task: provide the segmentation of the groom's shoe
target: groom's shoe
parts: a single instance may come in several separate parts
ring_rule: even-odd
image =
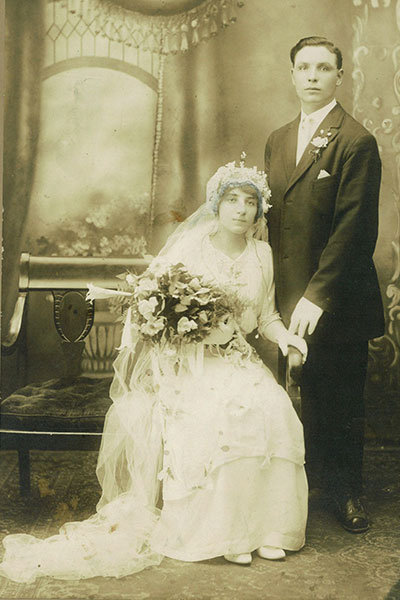
[[[352,533],[365,533],[370,527],[366,511],[361,501],[358,497],[346,496],[335,500],[338,518],[343,528]]]

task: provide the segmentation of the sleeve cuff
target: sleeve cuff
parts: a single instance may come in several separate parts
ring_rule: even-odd
[[[264,318],[260,319],[259,324],[259,328],[261,331],[267,327],[273,322],[281,320],[280,312],[276,311],[270,315],[266,318]]]

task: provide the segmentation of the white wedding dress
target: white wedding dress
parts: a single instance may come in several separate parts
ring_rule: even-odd
[[[30,582],[43,575],[64,579],[77,579],[98,576],[120,577],[160,563],[164,556],[185,561],[197,561],[227,554],[248,553],[263,545],[275,546],[294,551],[304,546],[308,491],[304,468],[304,447],[302,426],[286,393],[240,334],[236,343],[223,347],[209,347],[199,344],[185,358],[177,372],[174,356],[159,354],[153,347],[143,346],[139,356],[127,346],[121,350],[115,364],[115,375],[110,392],[113,404],[107,415],[98,462],[97,472],[103,491],[96,514],[86,521],[66,524],[56,536],[43,540],[21,534],[7,536],[4,541],[6,553],[0,568],[0,574],[19,582]],[[261,334],[266,326],[279,317],[275,309],[271,250],[267,243],[249,239],[243,254],[234,260],[215,249],[208,235],[176,256],[170,251],[168,260],[184,262],[190,271],[233,291],[246,304],[238,325],[245,336],[257,327]],[[162,508],[156,508],[162,486]]]

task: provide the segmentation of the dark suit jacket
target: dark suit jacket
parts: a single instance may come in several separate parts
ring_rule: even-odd
[[[368,339],[382,335],[384,327],[382,304],[375,267],[372,259],[378,231],[378,203],[381,172],[381,164],[375,138],[337,104],[324,120],[313,137],[330,133],[328,146],[322,149],[317,160],[309,151],[315,147],[310,142],[297,166],[295,164],[299,116],[292,122],[273,132],[268,139],[265,152],[265,166],[272,192],[271,208],[268,214],[268,227],[274,258],[277,304],[286,325],[297,302],[303,295],[325,311],[310,342],[352,342]],[[320,170],[326,170],[331,176],[318,179]]]

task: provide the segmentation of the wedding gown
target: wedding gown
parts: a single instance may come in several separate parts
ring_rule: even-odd
[[[308,493],[304,467],[304,448],[302,426],[286,393],[244,338],[239,337],[238,341],[225,347],[208,347],[198,343],[187,355],[177,372],[175,357],[158,353],[154,347],[144,345],[139,355],[125,345],[115,363],[115,374],[110,393],[113,403],[107,415],[98,462],[97,473],[103,491],[95,515],[86,521],[64,525],[59,534],[43,541],[26,534],[8,535],[3,542],[6,550],[0,574],[20,582],[31,582],[43,574],[65,580],[100,576],[121,577],[160,563],[164,556],[185,561],[197,561],[223,555],[250,552],[265,544],[295,551],[304,546]],[[273,321],[279,318],[275,308],[271,249],[267,243],[249,239],[243,253],[234,261],[214,247],[208,235],[198,244],[191,244],[183,254],[170,253],[169,260],[183,262],[189,270],[232,291],[246,304],[238,323],[245,336],[257,327],[261,333]],[[156,508],[162,484],[162,509]]]

